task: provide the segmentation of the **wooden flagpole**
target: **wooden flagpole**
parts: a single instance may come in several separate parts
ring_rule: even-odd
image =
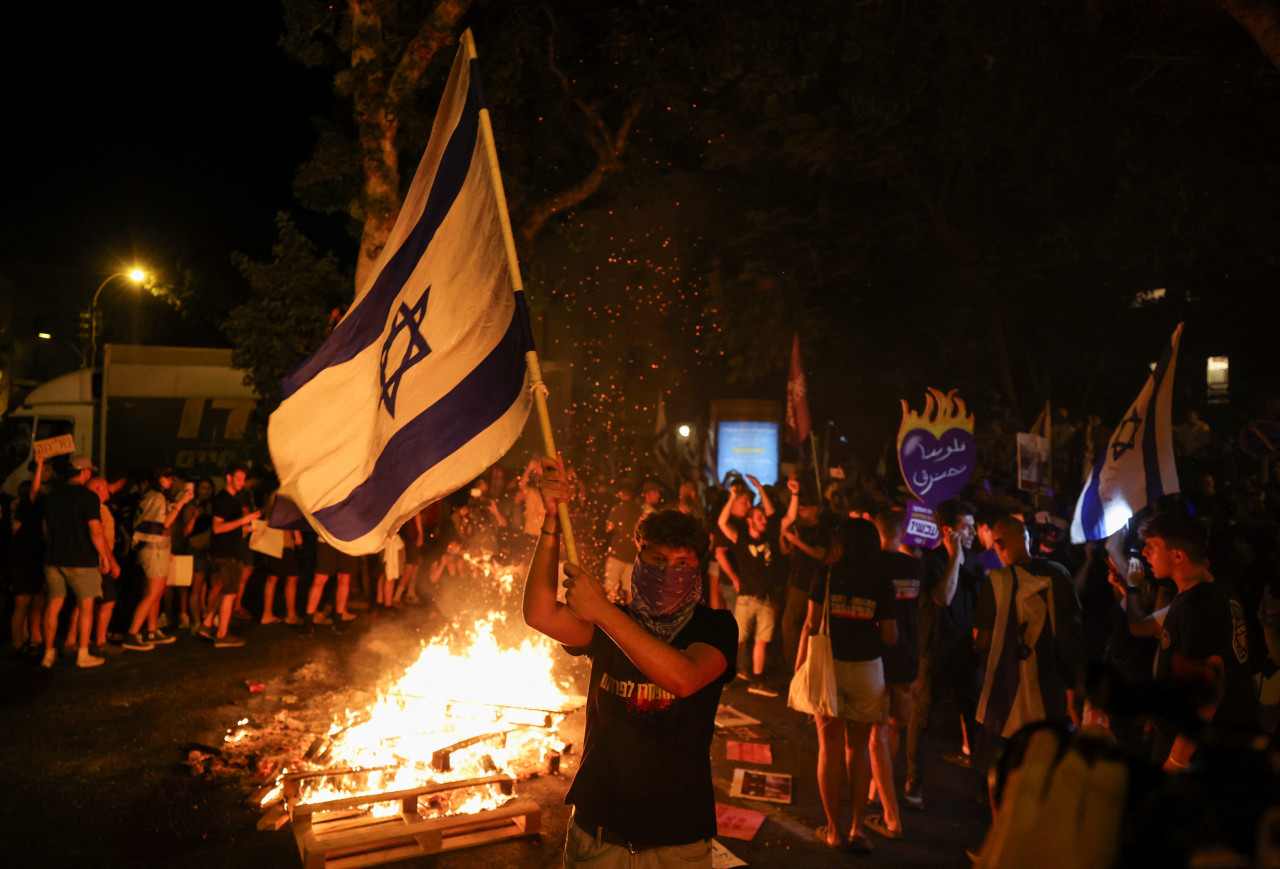
[[[499,166],[489,110],[486,105],[480,112],[480,127],[488,164],[490,177],[499,211],[501,228],[514,292],[524,292],[517,254]],[[526,352],[526,362],[545,452],[548,457],[556,458],[557,454],[547,401],[547,389],[544,383],[536,350],[532,349]],[[577,565],[579,561],[567,505],[561,502],[557,511],[568,562]],[[469,28],[461,35],[461,42],[469,62],[477,59],[473,35]]]

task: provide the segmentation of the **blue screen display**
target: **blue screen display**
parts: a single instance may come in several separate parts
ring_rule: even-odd
[[[778,444],[779,424],[774,422],[752,421],[723,421],[718,423],[717,444],[717,471],[722,481],[728,472],[736,471],[743,475],[755,476],[762,484],[768,485],[777,481],[779,467]]]

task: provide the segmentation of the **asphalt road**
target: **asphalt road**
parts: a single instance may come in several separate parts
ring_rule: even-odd
[[[217,746],[242,718],[261,723],[281,711],[320,724],[331,712],[335,696],[389,679],[439,627],[418,608],[390,614],[364,614],[340,637],[322,629],[310,638],[282,625],[243,626],[244,648],[218,650],[189,635],[149,653],[122,653],[95,670],[76,670],[73,657],[63,657],[51,671],[7,653],[0,656],[0,762],[10,786],[0,789],[0,865],[52,867],[292,867],[301,865],[290,827],[264,833],[256,828],[260,812],[245,802],[251,786],[245,776],[197,774],[184,762],[195,745]],[[879,866],[968,866],[964,849],[979,842],[986,812],[980,801],[976,772],[944,764],[935,752],[928,759],[929,790],[927,811],[903,810],[906,836],[902,841],[877,840],[875,853],[859,857],[830,850],[815,840],[812,830],[823,822],[815,778],[817,739],[812,725],[778,699],[753,695],[740,681],[726,690],[723,702],[761,721],[751,729],[717,733],[713,746],[713,772],[719,801],[764,812],[766,819],[752,841],[723,838],[722,843],[753,867],[813,867],[862,863]],[[569,812],[562,800],[577,757],[565,759],[565,774],[522,781],[517,792],[542,806],[542,835],[402,862],[403,866],[468,867],[557,867]],[[725,757],[727,738],[770,743],[774,755],[770,770],[793,775],[793,799],[789,806],[728,797],[734,767]],[[934,750],[955,750],[959,729],[943,730]],[[582,727],[580,711],[565,722],[571,736]],[[249,691],[249,682],[262,683],[263,691]]]

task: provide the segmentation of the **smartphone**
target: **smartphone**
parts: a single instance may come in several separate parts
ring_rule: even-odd
[[[184,490],[186,493],[194,495],[195,491],[195,486],[194,482],[188,482],[184,484]]]

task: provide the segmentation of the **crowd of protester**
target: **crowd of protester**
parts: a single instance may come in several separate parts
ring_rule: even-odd
[[[348,556],[318,538],[315,532],[269,528],[277,483],[269,473],[240,466],[228,467],[220,479],[186,478],[176,469],[115,470],[103,476],[86,456],[65,456],[31,463],[32,477],[3,506],[0,571],[5,626],[14,652],[53,668],[65,650],[80,668],[94,668],[121,652],[151,652],[187,632],[219,649],[243,646],[236,624],[286,625],[313,636],[318,625],[338,633],[362,611],[389,611],[417,605],[433,611],[440,583],[461,582],[480,572],[484,561],[509,563],[528,556],[542,519],[535,461],[510,481],[501,467],[451,498],[429,505],[408,521],[384,551],[366,556]]]
[[[1179,428],[1180,467],[1186,491],[1147,508],[1112,540],[1072,545],[1067,534],[1074,490],[1030,494],[990,475],[974,478],[962,496],[937,507],[937,544],[911,547],[903,543],[905,490],[888,475],[850,473],[818,492],[810,474],[766,483],[733,474],[712,488],[663,479],[571,480],[585,502],[580,515],[607,517],[579,530],[580,550],[614,603],[629,601],[639,519],[664,506],[696,516],[712,542],[702,570],[706,604],[733,612],[738,628],[738,676],[749,691],[779,702],[828,614],[841,711],[816,718],[819,789],[827,822],[817,833],[831,847],[870,851],[875,836],[897,839],[910,833],[899,806],[924,811],[929,798],[925,756],[943,714],[962,740],[943,760],[972,770],[980,783],[1013,734],[1040,721],[1069,721],[1175,773],[1198,764],[1204,747],[1275,730],[1274,707],[1259,704],[1259,687],[1280,663],[1279,499],[1273,482],[1226,463],[1204,424],[1194,418]],[[537,460],[517,472],[497,465],[468,488],[414,515],[381,554],[349,557],[307,532],[268,529],[276,484],[269,473],[230,466],[221,479],[185,479],[175,468],[101,473],[79,455],[34,464],[32,480],[5,506],[4,584],[12,649],[53,668],[62,649],[82,668],[98,667],[111,654],[154,651],[185,630],[217,649],[241,646],[236,622],[279,623],[313,635],[318,625],[337,632],[361,613],[418,605],[432,610],[440,583],[465,582],[481,558],[517,565],[532,554],[544,519]],[[842,803],[851,797],[853,823],[842,827]]]

